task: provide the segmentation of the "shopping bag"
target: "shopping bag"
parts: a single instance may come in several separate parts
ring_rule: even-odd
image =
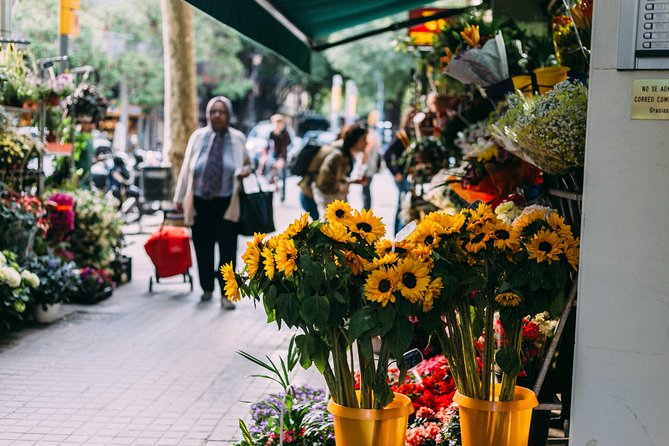
[[[253,236],[255,232],[264,233],[275,232],[273,213],[273,192],[263,190],[257,177],[253,175],[258,188],[251,191],[244,184],[248,182],[241,182],[240,187],[240,209],[239,234],[246,236]]]

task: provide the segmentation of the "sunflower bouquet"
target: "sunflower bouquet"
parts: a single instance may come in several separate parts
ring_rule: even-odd
[[[557,213],[547,208],[530,208],[510,223],[499,217],[487,205],[480,205],[475,209],[466,209],[454,216],[442,213],[431,213],[423,219],[409,239],[414,252],[422,252],[421,259],[432,267],[430,277],[433,282],[439,279],[440,291],[435,293],[420,319],[424,326],[433,328],[449,361],[450,369],[460,393],[468,397],[485,400],[509,401],[513,399],[516,377],[521,367],[522,320],[525,316],[547,310],[554,314],[559,312],[564,303],[564,292],[568,281],[578,266],[579,240],[573,237],[571,229]],[[496,314],[506,334],[503,345],[497,345],[492,338],[477,347],[477,339],[486,333],[493,333]],[[496,367],[503,371],[499,395],[495,393]]]
[[[282,233],[270,237],[256,233],[243,255],[244,266],[241,272],[235,272],[231,263],[221,268],[226,296],[234,302],[247,295],[262,304],[270,322],[297,328],[301,331],[296,343],[301,365],[306,368],[314,365],[323,375],[335,403],[354,408],[383,408],[395,398],[387,381],[387,369],[392,356],[406,373],[403,356],[412,339],[413,326],[408,319],[418,308],[429,283],[428,272],[417,260],[386,253],[393,250],[390,241],[380,239],[385,233],[383,222],[370,211],[355,212],[346,202],[336,201],[327,207],[325,220],[310,222],[307,214],[296,220]],[[371,338],[378,336],[382,341],[379,359],[375,361]],[[356,393],[355,366],[359,367],[360,387]]]

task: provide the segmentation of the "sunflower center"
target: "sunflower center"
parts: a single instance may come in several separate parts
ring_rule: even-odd
[[[482,242],[485,237],[485,233],[479,233],[473,238],[471,242],[472,244],[476,244]]]
[[[396,246],[395,250],[399,255],[404,254],[408,251],[405,248],[399,247]]]
[[[335,211],[335,215],[338,219],[342,219],[345,215],[345,214],[344,210],[340,209],[338,209]]]
[[[359,222],[361,223],[357,223],[356,227],[360,230],[367,233],[371,232],[372,228],[372,227],[369,223],[363,222]]]
[[[508,231],[504,229],[500,229],[495,231],[495,237],[500,240],[505,240],[509,239],[510,235]]]
[[[553,248],[551,243],[545,241],[540,243],[539,242],[538,249],[541,251],[547,253],[551,251],[552,249]]]
[[[434,240],[434,237],[432,235],[428,235],[425,239],[425,243],[428,244],[433,244]]]
[[[390,291],[391,287],[391,283],[389,279],[383,279],[379,281],[378,289],[380,293],[386,293]]]
[[[411,273],[405,273],[403,276],[402,281],[403,285],[407,288],[411,288],[409,289],[415,288],[417,284],[417,280],[415,274]]]
[[[294,254],[290,253],[287,253],[287,257],[286,255],[287,260],[293,260],[294,258]]]

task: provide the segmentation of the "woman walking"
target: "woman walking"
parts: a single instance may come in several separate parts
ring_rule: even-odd
[[[233,110],[230,100],[222,95],[210,100],[206,108],[207,126],[197,130],[190,137],[177,184],[174,199],[177,211],[183,211],[185,224],[192,225],[192,236],[197,260],[200,285],[203,291],[201,301],[208,301],[212,300],[216,277],[218,277],[221,290],[221,304],[223,308],[230,310],[235,308],[234,304],[226,299],[218,270],[224,263],[235,262],[237,255],[237,240],[240,211],[239,193],[240,179],[252,173],[252,163],[245,147],[245,138],[243,133],[229,126]],[[215,247],[218,243],[219,261],[215,263]]]

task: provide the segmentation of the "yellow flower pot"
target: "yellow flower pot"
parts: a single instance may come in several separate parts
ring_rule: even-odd
[[[514,86],[515,90],[520,90],[525,96],[532,97],[533,93],[532,81],[531,76],[527,75],[520,75],[516,76],[513,76],[512,79]]]
[[[544,67],[533,70],[536,76],[539,93],[543,94],[553,89],[554,85],[567,79],[568,67],[560,66],[551,66],[549,67]]]
[[[532,409],[539,404],[533,391],[517,385],[515,389],[514,401],[508,402],[488,401],[475,399],[463,396],[457,391],[453,399],[459,406],[462,441],[462,446],[527,446],[532,413]],[[500,385],[495,386],[495,394],[499,395]]]
[[[410,399],[404,395],[396,393],[393,401],[383,409],[358,409],[342,406],[331,400],[328,405],[328,411],[333,415],[336,446],[404,446],[409,414],[413,413],[413,407]]]

